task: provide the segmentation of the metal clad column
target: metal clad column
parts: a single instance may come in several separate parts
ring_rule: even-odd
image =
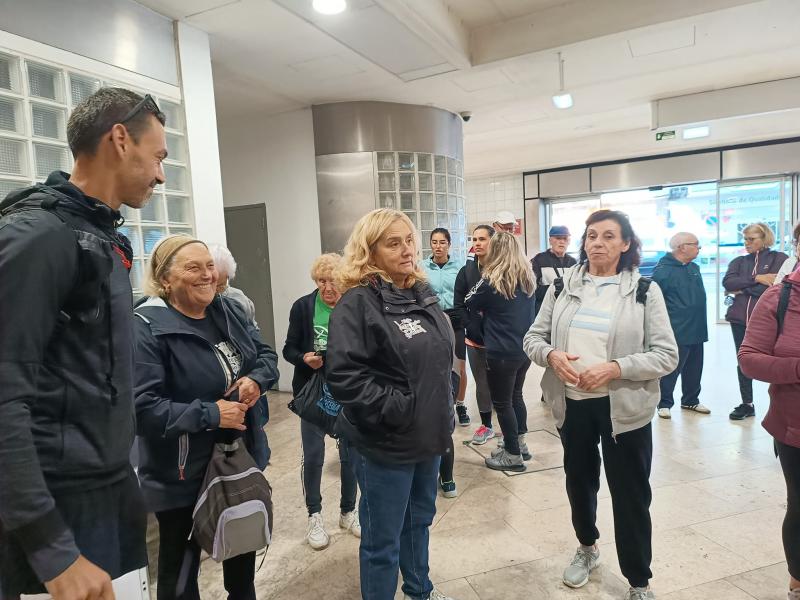
[[[423,246],[427,248],[430,230],[438,226],[449,228],[453,239],[453,253],[457,256],[465,252],[465,210],[463,176],[463,132],[461,118],[456,114],[434,107],[370,101],[327,104],[312,107],[314,130],[322,252],[341,252],[356,220],[376,207],[393,207],[405,212],[420,229]]]

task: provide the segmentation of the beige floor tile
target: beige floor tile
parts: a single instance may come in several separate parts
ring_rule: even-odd
[[[468,581],[482,600],[615,600],[620,600],[627,589],[627,585],[602,564],[592,573],[588,584],[580,589],[571,589],[565,586],[561,579],[564,568],[569,560],[564,561],[547,558],[520,565],[468,577]]]
[[[535,512],[521,513],[516,513],[507,517],[507,521],[519,534],[524,541],[531,546],[543,557],[555,556],[564,561],[571,559],[578,544],[571,521],[571,512],[568,504],[554,508]],[[610,498],[605,498],[598,501],[597,526],[601,536],[598,542],[602,545],[607,545],[614,541],[614,526]],[[609,552],[603,548],[604,553]]]
[[[431,578],[434,582],[456,579],[537,559],[543,556],[525,541],[518,533],[502,520],[495,520],[476,525],[449,530],[441,535],[432,535],[430,542],[430,556]]]
[[[437,583],[435,587],[441,592],[455,600],[481,600],[481,599],[465,577],[459,579]]]
[[[713,582],[658,596],[658,600],[753,600],[753,597],[725,580],[719,580]]]
[[[786,562],[781,562],[770,566],[748,571],[738,575],[728,577],[727,581],[746,592],[758,600],[786,600],[788,589],[789,577]]]
[[[771,507],[780,507],[786,505],[786,485],[779,464],[773,466],[725,475],[691,482],[692,485],[732,504],[741,511],[747,511]]]
[[[650,511],[654,530],[662,530],[678,528],[685,526],[731,515],[738,513],[737,509],[733,504],[695,487],[690,483],[674,484],[653,489],[653,500]]]
[[[730,550],[747,558],[748,569],[771,565],[784,559],[784,555],[781,537],[781,528],[786,509],[770,508],[708,521],[691,526],[692,529]]]
[[[505,520],[515,514],[527,514],[530,508],[501,485],[481,485],[473,484],[461,494],[458,500],[436,524],[436,530],[442,532],[447,530],[477,525],[496,520]]]
[[[746,560],[741,556],[708,539],[689,528],[653,532],[653,558],[651,567],[654,577],[650,582],[657,595],[664,594],[717,580],[740,572]],[[612,563],[605,562],[621,579],[623,577],[616,562]],[[606,552],[606,557],[617,549],[613,545]]]

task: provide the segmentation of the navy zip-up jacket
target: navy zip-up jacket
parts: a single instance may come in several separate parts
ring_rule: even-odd
[[[513,299],[507,299],[496,291],[486,279],[481,279],[466,296],[465,303],[470,312],[479,310],[483,316],[483,325],[484,341],[488,357],[494,359],[518,360],[527,358],[521,342],[535,318],[535,296],[529,296],[518,286]]]
[[[159,298],[151,298],[136,307],[134,323],[136,369],[135,374],[135,397],[138,443],[140,455],[139,477],[149,510],[154,512],[190,506],[196,501],[214,445],[220,432],[233,430],[219,430],[220,414],[216,403],[228,389],[228,380],[210,341],[181,318]],[[261,338],[255,327],[235,301],[217,295],[206,311],[227,340],[233,343],[241,353],[241,367],[234,380],[246,375],[255,381],[263,393],[278,380],[277,355]],[[248,450],[262,470],[267,464],[258,460],[266,440],[261,429],[260,401],[247,410],[245,439]]]
[[[658,284],[662,291],[676,342],[680,346],[704,343],[708,340],[706,306],[706,294],[699,267],[695,262],[683,263],[670,254],[660,258],[651,278]]]

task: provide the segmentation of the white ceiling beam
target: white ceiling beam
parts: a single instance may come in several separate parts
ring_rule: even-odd
[[[759,0],[612,0],[576,0],[568,3],[547,8],[519,18],[478,28],[471,32],[470,45],[473,65],[481,65],[522,55],[552,49],[630,30],[758,2]]]
[[[452,65],[460,69],[466,69],[471,67],[469,41],[469,32],[462,23],[448,8],[441,0],[375,0],[375,2],[414,32],[425,40]]]
[[[795,77],[686,95],[662,99],[652,102],[652,129],[704,123],[725,119],[765,114],[800,108],[800,77]]]

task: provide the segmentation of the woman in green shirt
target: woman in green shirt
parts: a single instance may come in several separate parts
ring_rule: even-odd
[[[289,327],[283,352],[284,358],[295,366],[292,385],[295,396],[311,378],[315,371],[323,367],[328,337],[328,324],[332,310],[341,296],[333,280],[333,272],[342,260],[340,255],[331,253],[322,255],[316,259],[311,268],[311,276],[318,288],[313,292],[298,299],[290,310]],[[306,538],[311,547],[318,550],[328,546],[330,539],[325,529],[321,512],[322,502],[320,489],[325,448],[325,433],[320,427],[301,419],[301,433],[303,454],[302,473],[303,488],[309,515],[309,520]],[[341,513],[339,526],[360,538],[361,531],[356,504],[357,485],[355,474],[350,465],[347,444],[342,440],[338,442],[341,466]]]

